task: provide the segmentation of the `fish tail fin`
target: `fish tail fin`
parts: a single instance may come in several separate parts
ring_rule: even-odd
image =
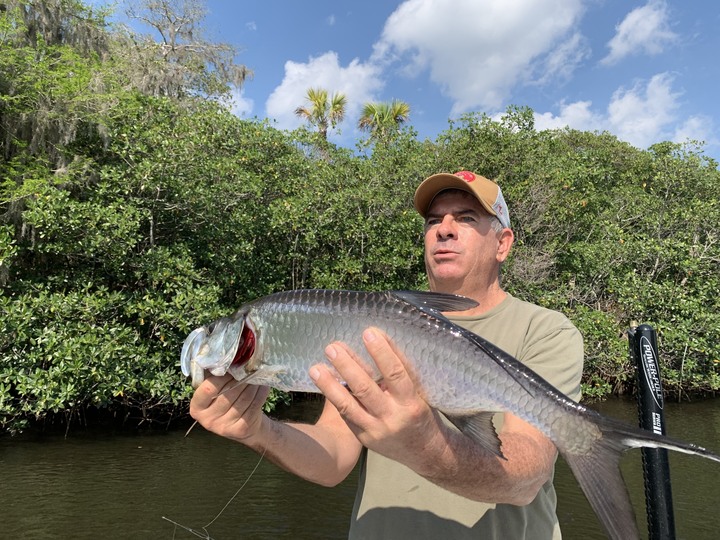
[[[631,540],[640,539],[635,515],[626,486],[621,474],[619,465],[622,452],[627,449],[627,445],[617,438],[610,437],[605,436],[597,441],[590,452],[582,454],[561,453],[573,472],[581,488],[607,534],[612,540]]]
[[[585,415],[592,415],[591,420],[603,435],[596,440],[590,450],[584,453],[575,453],[559,450],[575,475],[591,506],[598,516],[609,537],[613,539],[622,540],[639,539],[637,524],[630,498],[619,468],[621,455],[626,449],[647,447],[652,448],[662,448],[700,456],[720,463],[720,456],[702,447],[673,439],[669,437],[633,427],[586,411]]]

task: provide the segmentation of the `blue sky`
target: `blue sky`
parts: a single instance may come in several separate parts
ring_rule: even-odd
[[[349,101],[346,119],[330,137],[335,143],[352,146],[361,135],[355,127],[361,106],[368,101],[404,100],[411,106],[410,123],[422,138],[433,138],[464,112],[479,111],[496,117],[509,105],[530,106],[535,112],[537,129],[567,126],[582,130],[607,131],[641,149],[665,139],[680,142],[690,139],[706,141],[705,154],[720,160],[720,106],[717,87],[720,81],[720,3],[715,0],[412,0],[398,1],[376,0],[258,0],[254,1],[206,0],[208,13],[203,25],[208,40],[227,42],[239,48],[237,60],[255,71],[236,98],[234,109],[241,117],[271,118],[280,129],[292,129],[302,122],[292,112],[303,103],[307,88],[318,86],[345,93]]]

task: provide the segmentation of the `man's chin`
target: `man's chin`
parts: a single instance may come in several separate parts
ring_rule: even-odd
[[[444,292],[450,294],[455,294],[455,291],[459,290],[464,282],[464,274],[462,274],[449,268],[441,268],[431,272],[429,272],[429,282],[433,290],[437,292]]]

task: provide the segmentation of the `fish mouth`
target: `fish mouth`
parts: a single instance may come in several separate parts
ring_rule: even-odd
[[[201,327],[194,330],[184,341],[181,353],[181,368],[183,375],[187,377],[191,374],[191,361],[194,357],[197,349],[205,336],[201,337],[201,335],[207,334],[205,327]]]
[[[238,361],[246,362],[254,351],[254,334],[245,326],[245,317],[241,316],[236,318],[223,318],[209,326],[202,326],[192,331],[185,340],[182,348],[180,360],[182,373],[187,377],[191,377],[193,387],[197,388],[205,378],[205,371],[209,371],[213,375],[224,375],[232,365]]]

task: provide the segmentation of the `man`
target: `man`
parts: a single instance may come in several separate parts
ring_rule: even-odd
[[[551,483],[557,451],[551,441],[531,425],[509,413],[496,414],[496,424],[506,460],[502,460],[456,430],[422,400],[401,359],[380,328],[368,328],[363,335],[364,344],[385,378],[379,386],[356,361],[355,353],[342,343],[330,343],[324,352],[347,384],[343,386],[322,363],[312,367],[309,373],[327,401],[315,425],[278,423],[260,412],[268,389],[242,385],[217,396],[222,389],[233,385],[229,376],[208,378],[195,392],[190,409],[191,415],[211,431],[249,446],[290,472],[322,485],[332,486],[342,481],[362,458],[360,480],[350,528],[350,539],[414,538],[553,539],[561,537],[555,513],[555,493]],[[500,269],[514,242],[507,206],[498,184],[468,171],[430,176],[417,189],[413,203],[425,222],[425,261],[431,291],[464,295],[478,301],[478,306],[465,312],[447,314],[451,320],[479,334],[522,361],[563,392],[578,400],[583,353],[582,338],[573,325],[561,314],[515,299],[500,287]]]

